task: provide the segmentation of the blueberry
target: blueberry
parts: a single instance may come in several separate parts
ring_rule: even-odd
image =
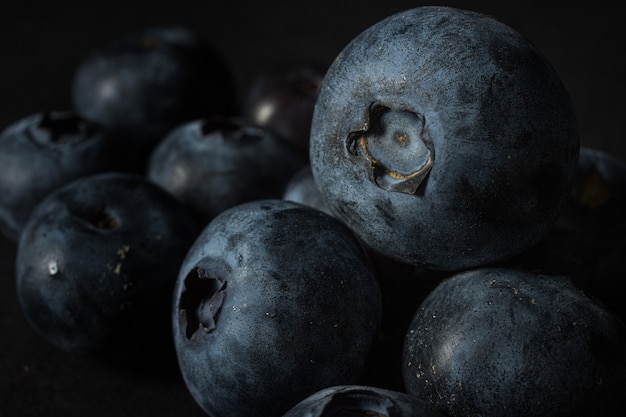
[[[207,221],[224,210],[238,204],[262,198],[280,198],[289,179],[305,162],[304,157],[292,146],[270,131],[250,123],[240,117],[215,117],[194,120],[184,123],[168,134],[152,153],[148,165],[148,178],[168,190],[196,212],[199,217]]]
[[[327,386],[354,383],[362,373],[373,339],[378,329],[382,307],[380,291],[367,253],[348,229],[334,218],[305,205],[278,199],[263,199],[238,205],[222,212],[208,224],[190,250],[180,270],[174,294],[173,321],[175,345],[183,378],[194,399],[211,417],[279,416],[307,396]]]
[[[530,416],[620,416],[626,399],[626,326],[617,317],[585,295],[564,276],[537,274],[509,268],[479,268],[454,275],[435,288],[418,309],[409,328],[404,349],[403,374],[407,392],[430,402],[446,415],[463,416]]]
[[[555,219],[573,179],[579,147],[577,123],[570,96],[550,63],[524,36],[490,16],[454,8],[422,6],[395,14],[371,26],[350,42],[337,57],[324,77],[312,120],[310,158],[314,179],[333,214],[349,226],[368,246],[398,260],[432,269],[459,270],[483,265],[515,255],[537,243]]]
[[[604,151],[583,146],[580,152],[580,157],[574,184],[566,202],[556,221],[547,234],[537,245],[517,256],[506,261],[505,265],[533,270],[540,270],[545,273],[567,275],[573,278],[574,283],[590,295],[598,298],[623,319],[626,319],[626,311],[621,293],[623,271],[625,264],[624,254],[626,250],[626,220],[623,215],[626,210],[626,163]]]
[[[404,392],[389,390],[371,386],[355,385],[344,385],[325,388],[311,395],[303,400],[282,416],[285,417],[367,417],[444,417],[428,404],[421,400]]]
[[[308,155],[311,121],[315,104],[319,93],[319,89],[325,72],[323,68],[313,65],[292,65],[287,67],[278,67],[259,74],[252,82],[243,103],[243,115],[254,123],[269,129],[295,145]]]
[[[145,361],[157,359],[158,366],[164,366],[169,359],[173,370],[176,365],[171,333],[171,298],[178,270],[187,251],[200,232],[200,227],[192,221],[186,209],[172,196],[142,176],[124,173],[102,173],[78,179],[52,192],[35,209],[25,226],[17,247],[16,264],[17,295],[22,311],[33,329],[54,346],[68,353],[103,359],[125,365],[143,366]]]
[[[231,114],[237,111],[235,83],[229,67],[224,59],[208,41],[186,27],[178,26],[156,26],[133,32],[91,49],[78,64],[72,79],[71,89],[73,106],[79,114],[108,128],[131,132],[134,138],[133,148],[138,154],[150,149],[172,128],[185,121],[216,114]]]
[[[122,137],[106,131],[99,126],[85,120],[71,111],[51,111],[33,114],[18,120],[3,130],[0,136],[0,231],[10,240],[17,242],[22,229],[35,205],[54,189],[79,177],[100,172],[121,169],[131,169],[126,163],[122,145]]]

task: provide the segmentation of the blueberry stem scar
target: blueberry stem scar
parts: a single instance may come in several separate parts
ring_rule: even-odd
[[[433,154],[423,138],[424,116],[407,110],[394,111],[385,106],[372,104],[369,110],[369,119],[363,130],[352,132],[348,135],[347,148],[350,154],[368,161],[368,173],[370,181],[380,188],[390,191],[414,194],[430,170],[433,164]]]
[[[191,339],[196,332],[201,329],[208,333],[212,331],[216,328],[216,324],[226,293],[227,282],[217,277],[210,277],[200,268],[194,268],[185,279],[185,290],[182,292],[180,300],[180,309],[186,321],[185,331],[187,339]]]

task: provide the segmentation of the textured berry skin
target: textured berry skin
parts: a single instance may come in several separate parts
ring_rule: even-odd
[[[458,416],[502,416],[504,409],[507,416],[622,416],[626,397],[626,325],[614,315],[584,294],[563,276],[543,275],[506,268],[480,268],[455,275],[444,281],[429,294],[415,314],[406,337],[403,358],[403,374],[407,392],[432,403],[444,414]]]
[[[173,324],[175,345],[183,378],[194,399],[212,417],[274,416],[281,415],[305,397],[327,386],[354,383],[363,371],[367,357],[380,323],[382,307],[380,290],[366,252],[347,228],[330,216],[304,205],[282,200],[259,200],[236,206],[223,212],[209,223],[190,250],[180,271],[174,293]]]
[[[486,264],[517,254],[538,242],[554,220],[572,182],[579,149],[579,131],[569,94],[546,58],[524,36],[489,16],[453,8],[419,7],[388,17],[367,29],[346,46],[329,68],[321,87],[312,122],[310,160],[315,180],[331,211],[371,247],[398,260],[434,269],[459,270]]]
[[[61,350],[140,366],[156,357],[160,362],[159,368],[165,368],[168,363],[176,364],[171,336],[171,298],[178,270],[187,251],[201,229],[191,218],[188,212],[174,197],[141,176],[121,173],[104,173],[79,179],[56,190],[37,206],[25,227],[18,244],[16,260],[16,283],[18,300],[26,319],[40,335]]]
[[[52,111],[32,114],[17,121],[3,130],[0,136],[0,231],[12,241],[17,242],[22,229],[34,207],[49,193],[60,186],[80,177],[105,171],[123,169],[130,169],[124,151],[122,137],[107,131],[98,126],[83,119],[71,111]]]
[[[306,398],[286,413],[283,417],[322,417],[345,416],[399,417],[444,417],[439,412],[423,401],[404,392],[389,390],[371,386],[355,385],[344,385],[325,388]]]

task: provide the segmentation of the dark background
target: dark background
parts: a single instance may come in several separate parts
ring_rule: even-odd
[[[582,145],[603,149],[626,161],[625,123],[626,101],[623,25],[626,17],[618,2],[551,3],[544,1],[446,1],[430,2],[382,0],[376,2],[328,0],[308,1],[199,1],[179,0],[155,5],[128,1],[109,0],[104,2],[62,1],[38,2],[4,2],[0,10],[0,130],[23,116],[46,110],[62,110],[70,107],[70,84],[75,66],[91,47],[105,43],[121,35],[150,25],[175,23],[185,25],[204,35],[220,50],[231,66],[243,95],[256,74],[280,64],[312,62],[328,65],[350,40],[367,27],[395,12],[425,4],[457,6],[490,14],[523,33],[541,49],[556,69],[570,93],[578,115]],[[78,358],[59,352],[33,333],[22,316],[16,301],[13,264],[15,246],[0,237],[0,417],[19,416],[193,416],[202,414],[178,379],[125,371],[83,358]]]

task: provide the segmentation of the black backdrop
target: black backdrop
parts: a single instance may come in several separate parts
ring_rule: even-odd
[[[562,78],[571,95],[578,115],[582,144],[605,150],[626,161],[625,129],[626,103],[623,23],[626,17],[616,2],[568,2],[561,4],[544,1],[520,1],[498,2],[474,0],[429,2],[389,0],[371,2],[330,0],[305,1],[201,1],[181,0],[152,4],[113,0],[98,3],[66,0],[48,2],[16,1],[0,6],[0,130],[21,117],[44,110],[64,109],[70,106],[69,87],[75,66],[89,49],[130,31],[156,24],[176,23],[186,25],[207,37],[224,55],[234,71],[240,92],[244,92],[255,74],[276,65],[303,62],[330,63],[348,41],[373,23],[395,12],[423,4],[451,5],[491,14],[528,36],[546,55]],[[0,416],[136,416],[203,415],[179,381],[119,370],[61,353],[36,336],[24,321],[15,298],[13,261],[15,245],[0,239]]]

